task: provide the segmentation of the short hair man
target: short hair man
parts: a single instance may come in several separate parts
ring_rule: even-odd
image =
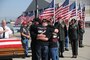
[[[0,30],[0,38],[10,38],[12,34],[12,30],[6,25],[6,20],[2,20]]]

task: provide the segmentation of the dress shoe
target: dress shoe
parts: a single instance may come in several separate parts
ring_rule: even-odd
[[[77,55],[73,55],[72,58],[77,58]]]
[[[85,46],[81,45],[79,47],[81,48]]]
[[[69,51],[69,49],[67,48],[65,48],[65,51]]]
[[[58,57],[65,58],[63,57],[65,56],[61,55]]]
[[[26,55],[25,57],[30,57],[30,55]]]
[[[77,58],[77,55],[75,55],[75,58]]]

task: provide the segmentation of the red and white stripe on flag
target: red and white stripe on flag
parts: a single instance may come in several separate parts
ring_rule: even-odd
[[[26,21],[26,16],[22,16],[24,15],[21,16],[16,19],[15,25],[21,24],[25,19]]]
[[[75,15],[76,17],[76,9],[73,9],[71,12],[71,14],[70,18],[74,17]]]
[[[19,39],[0,39],[0,48],[21,48],[22,46],[21,40]]]
[[[61,13],[59,13],[59,18],[60,16],[62,20],[68,20],[69,18],[69,13],[68,15],[69,11],[69,6],[68,5],[66,6],[61,9]]]
[[[60,11],[58,15],[57,14],[56,12],[56,18],[59,18],[63,20],[68,20],[69,18],[69,13],[68,15],[69,10],[69,6],[68,5],[64,7],[62,7],[61,6]]]
[[[33,21],[34,17],[34,15],[32,16],[26,16],[26,19],[28,22]]]
[[[21,24],[19,22],[21,21],[20,18],[17,18],[15,22],[15,25]]]
[[[49,9],[45,9],[45,11],[40,15],[38,16],[42,19],[47,19],[54,15],[54,8],[47,8]]]
[[[82,19],[85,20],[85,4],[84,7],[82,9]]]
[[[77,16],[78,20],[81,20],[81,10],[78,10]]]
[[[85,12],[82,12],[82,20],[85,20]]]
[[[56,10],[55,14],[57,15],[55,16],[57,20],[58,19],[59,20],[60,19],[64,20],[68,20],[69,15],[68,17],[69,7],[69,0],[65,0],[65,2],[57,9]]]
[[[61,17],[62,7],[61,5],[59,8],[55,10],[55,18],[56,20]]]

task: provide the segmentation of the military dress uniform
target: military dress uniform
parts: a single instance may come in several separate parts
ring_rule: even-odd
[[[85,31],[84,30],[83,22],[81,21],[78,22],[79,30],[79,47],[84,47],[83,44],[83,35]]]
[[[78,25],[74,23],[75,24],[69,25],[69,31],[68,29],[69,33],[69,37],[71,44],[72,50],[72,54],[73,56],[71,57],[76,58],[78,54]]]

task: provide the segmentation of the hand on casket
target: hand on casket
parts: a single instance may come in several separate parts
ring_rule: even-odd
[[[42,34],[38,34],[37,36],[37,40],[48,41],[48,37],[47,39],[46,35]]]

